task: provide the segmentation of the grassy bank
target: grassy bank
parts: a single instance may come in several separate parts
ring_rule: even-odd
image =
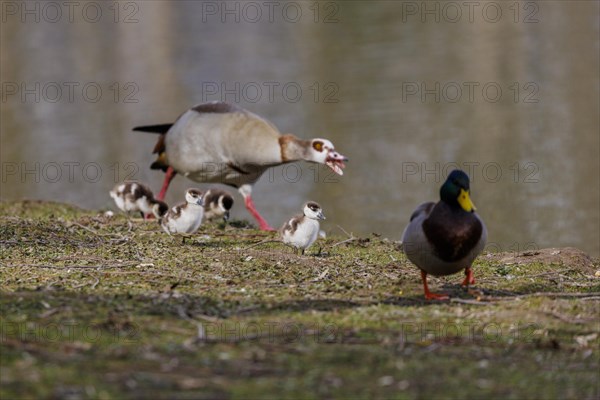
[[[161,232],[155,222],[128,221],[124,216],[106,217],[102,213],[85,211],[63,204],[22,202],[0,204],[1,282],[0,395],[2,399],[30,397],[107,398],[240,398],[244,397],[303,398],[416,398],[465,397],[514,399],[531,398],[598,399],[600,285],[599,262],[574,249],[549,249],[520,253],[483,254],[475,263],[476,285],[467,293],[460,286],[461,274],[441,279],[429,278],[432,289],[453,295],[452,302],[425,302],[419,274],[393,242],[375,235],[359,238],[342,234],[330,236],[301,257],[277,242],[248,247],[270,236],[237,222],[230,226],[206,226],[185,244]]]

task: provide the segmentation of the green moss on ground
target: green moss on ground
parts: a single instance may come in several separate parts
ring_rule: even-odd
[[[308,256],[298,256],[278,242],[249,247],[271,235],[251,229],[241,221],[231,226],[206,226],[185,244],[161,232],[156,222],[129,221],[123,216],[109,217],[55,202],[0,203],[1,284],[0,353],[0,398],[47,397],[97,398],[267,398],[419,398],[598,398],[600,280],[597,261],[574,249],[550,249],[521,253],[483,254],[474,265],[477,284],[468,293],[459,286],[462,276],[429,279],[432,287],[452,295],[452,302],[430,302],[423,300],[420,276],[395,243],[375,235],[361,239],[335,235],[319,241]]]

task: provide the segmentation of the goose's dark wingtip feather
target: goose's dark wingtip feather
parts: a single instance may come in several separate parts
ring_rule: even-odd
[[[159,125],[138,126],[133,128],[133,131],[147,132],[151,133],[164,134],[174,125],[172,124],[157,124]]]
[[[164,164],[160,161],[157,160],[151,164],[150,169],[155,170],[161,170],[166,173],[167,170],[169,166]]]

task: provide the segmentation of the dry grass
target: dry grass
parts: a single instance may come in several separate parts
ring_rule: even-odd
[[[63,204],[22,202],[0,204],[0,276],[2,293],[0,389],[1,398],[30,397],[111,398],[133,397],[188,398],[274,397],[278,398],[385,397],[598,398],[600,277],[598,263],[576,249],[548,249],[530,253],[482,255],[475,264],[476,285],[467,293],[459,285],[462,277],[431,278],[431,286],[454,296],[450,302],[428,302],[423,299],[419,275],[393,242],[375,235],[365,238],[343,234],[320,241],[305,257],[278,243],[253,244],[270,237],[238,221],[231,226],[208,226],[185,244],[160,232],[156,223],[135,222],[130,226],[123,216],[108,218],[99,213],[80,210]]]

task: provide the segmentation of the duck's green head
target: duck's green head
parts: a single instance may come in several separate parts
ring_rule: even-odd
[[[445,181],[440,190],[440,199],[451,206],[459,207],[468,212],[474,212],[476,209],[470,198],[470,184],[468,175],[461,170],[453,170]]]

